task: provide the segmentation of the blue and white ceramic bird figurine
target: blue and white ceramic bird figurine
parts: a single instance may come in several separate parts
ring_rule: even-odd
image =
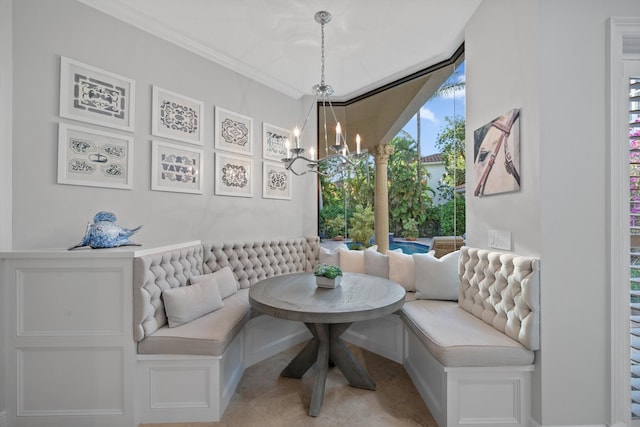
[[[116,224],[116,217],[114,213],[101,211],[94,216],[93,223],[88,223],[85,235],[82,241],[78,244],[68,249],[70,250],[86,246],[96,249],[101,248],[110,248],[122,246],[140,246],[129,241],[129,237],[141,229],[142,225],[132,229],[127,229]]]

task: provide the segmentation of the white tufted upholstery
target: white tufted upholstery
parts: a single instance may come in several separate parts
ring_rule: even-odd
[[[135,258],[133,267],[134,297],[134,339],[140,341],[167,324],[167,320],[161,296],[164,289],[187,285],[189,277],[214,272],[226,266],[230,267],[242,288],[247,288],[261,279],[277,275],[297,272],[312,271],[318,259],[320,243],[318,237],[308,237],[295,239],[237,243],[207,243]]]
[[[462,247],[458,267],[460,282],[458,306],[532,350],[538,350],[540,345],[539,332],[539,260],[531,258],[467,247]]]
[[[314,266],[318,256],[319,246],[319,238],[315,238],[248,242],[240,243],[203,243],[204,250],[203,267],[205,273],[211,273],[229,265],[238,281],[241,289],[247,288],[259,281],[277,275],[310,271]]]
[[[186,285],[190,276],[202,274],[202,259],[203,249],[201,245],[193,246],[135,258],[133,268],[134,339],[138,341],[167,324],[167,320],[161,295],[163,290]]]

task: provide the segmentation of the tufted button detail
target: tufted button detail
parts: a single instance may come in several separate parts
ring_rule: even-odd
[[[459,258],[458,271],[460,280],[459,299],[458,303],[460,307],[533,350],[539,349],[539,260],[527,257],[519,257],[512,254],[506,254],[475,248],[463,247]]]

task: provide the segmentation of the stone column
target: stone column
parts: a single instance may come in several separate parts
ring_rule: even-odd
[[[388,178],[387,169],[389,157],[394,151],[394,147],[387,145],[382,145],[375,147],[372,151],[375,163],[375,190],[374,201],[375,223],[375,241],[378,246],[378,252],[385,253],[389,248],[389,238],[388,240],[389,226],[388,197]]]

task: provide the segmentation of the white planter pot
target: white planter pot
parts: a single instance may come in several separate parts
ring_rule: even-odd
[[[334,288],[339,287],[341,282],[342,276],[338,276],[334,279],[330,279],[326,277],[322,276],[316,276],[316,285],[319,287],[330,288]]]

